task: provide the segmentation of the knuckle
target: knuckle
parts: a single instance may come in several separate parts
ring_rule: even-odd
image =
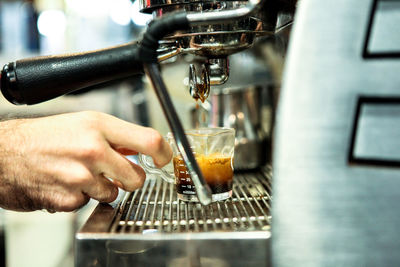
[[[118,188],[114,186],[112,186],[109,191],[109,193],[103,201],[108,202],[113,202],[118,196],[118,192],[119,194]]]
[[[142,187],[144,183],[146,174],[145,174],[143,170],[143,174],[135,175],[135,177],[129,181],[124,182],[122,189],[126,191],[131,192],[137,189]]]
[[[88,200],[83,194],[79,193],[73,193],[75,194],[62,195],[54,196],[52,200],[50,202],[49,209],[51,210],[65,212],[70,212],[76,210],[76,209],[81,207],[86,204]]]
[[[66,212],[68,212],[76,210],[76,209],[81,207],[87,203],[88,201],[87,197],[86,199],[82,194],[71,194],[63,199],[63,201],[59,206],[59,210]]]
[[[117,198],[118,194],[118,190],[116,186],[112,185],[105,186],[107,187],[102,186],[98,188],[98,192],[91,196],[93,198],[99,201],[100,202],[111,202],[115,200]]]
[[[86,168],[82,167],[78,168],[71,169],[71,170],[70,174],[72,179],[69,180],[71,184],[75,185],[73,186],[84,185],[89,184],[93,182],[93,176],[91,172]]]
[[[77,113],[78,118],[77,116],[78,121],[81,125],[82,127],[86,129],[93,130],[98,129],[100,124],[104,121],[104,118],[105,114],[95,111],[82,111]]]
[[[95,161],[103,159],[105,156],[105,147],[103,143],[103,139],[100,136],[96,135],[92,135],[91,137],[84,141],[84,143],[81,147],[79,153],[80,157],[91,161]]]

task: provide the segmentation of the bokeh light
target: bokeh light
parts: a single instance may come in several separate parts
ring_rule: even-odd
[[[60,10],[46,10],[42,12],[41,12],[38,19],[37,26],[40,34],[50,38],[59,36],[64,34],[66,26],[66,18],[64,12]]]

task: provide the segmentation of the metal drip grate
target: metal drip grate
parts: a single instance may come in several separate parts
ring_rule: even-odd
[[[235,173],[232,198],[227,200],[213,203],[207,206],[203,206],[197,203],[188,203],[178,200],[175,190],[175,185],[167,183],[161,179],[147,179],[143,187],[131,193],[127,193],[119,205],[118,210],[110,229],[110,233],[142,233],[153,231],[168,233],[194,232],[232,231],[265,230],[270,230],[271,194],[271,170],[268,166],[260,171],[249,173]]]

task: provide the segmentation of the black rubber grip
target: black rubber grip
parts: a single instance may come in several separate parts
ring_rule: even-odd
[[[46,101],[73,91],[109,81],[129,76],[143,72],[143,63],[138,57],[138,47],[137,43],[130,43],[105,49],[81,53],[52,56],[46,56],[20,60],[5,65],[1,73],[1,90],[6,99],[15,104],[34,104]]]
[[[174,32],[178,30],[184,30],[189,29],[189,22],[187,19],[186,12],[173,13],[167,14],[160,18],[155,20],[151,21],[148,27],[143,36],[140,47],[139,56],[144,63],[157,63],[157,49],[159,45],[158,41],[165,37],[165,36]]]

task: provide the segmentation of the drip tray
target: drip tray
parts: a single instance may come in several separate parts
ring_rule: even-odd
[[[235,266],[269,266],[269,256],[271,197],[271,170],[268,166],[259,171],[248,173],[235,173],[232,198],[224,201],[216,202],[206,206],[196,203],[187,203],[177,199],[174,184],[169,184],[158,178],[147,179],[143,187],[131,193],[126,193],[122,199],[113,206],[106,204],[99,204],[84,226],[76,235],[75,267],[100,266],[187,266],[208,266],[212,267]]]

